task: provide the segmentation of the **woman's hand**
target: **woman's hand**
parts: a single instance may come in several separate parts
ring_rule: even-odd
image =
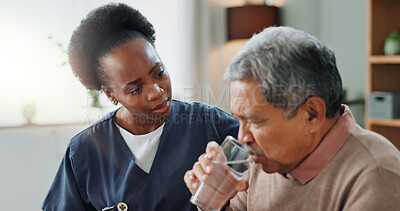
[[[206,153],[202,154],[197,161],[193,166],[192,170],[187,171],[184,176],[184,180],[188,189],[193,195],[198,188],[200,183],[200,182],[204,182],[208,181],[210,174],[214,171],[214,166],[212,162],[211,162],[215,157],[221,150],[219,146],[216,142],[213,141],[208,143],[206,149]],[[247,190],[248,186],[248,181],[242,180],[238,185],[235,192],[231,198],[235,196],[238,191],[243,191]]]

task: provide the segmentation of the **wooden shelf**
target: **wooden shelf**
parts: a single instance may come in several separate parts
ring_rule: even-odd
[[[400,55],[389,55],[391,56],[383,55],[371,55],[373,56],[369,56],[368,61],[372,64],[400,64]]]
[[[382,119],[372,118],[368,118],[368,120],[367,120],[369,125],[371,125],[386,126],[391,127],[400,127],[400,119]]]
[[[383,55],[385,41],[388,35],[396,30],[400,30],[400,0],[368,0],[368,20],[367,65],[367,80],[366,93],[367,97],[372,91],[395,92],[400,92],[400,55]],[[368,115],[369,106],[367,102],[366,109],[366,119],[365,117],[366,128],[376,132],[382,135],[392,142],[400,150],[400,119],[386,119],[370,118]],[[366,100],[368,103],[368,98]]]

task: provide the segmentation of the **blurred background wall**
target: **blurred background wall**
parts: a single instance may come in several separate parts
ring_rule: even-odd
[[[33,1],[11,0],[0,0],[0,192],[1,210],[40,210],[40,206],[49,188],[69,140],[75,134],[103,114],[115,108],[100,93],[100,103],[102,109],[92,107],[92,98],[70,71],[65,52],[71,33],[85,15],[94,8],[108,2],[101,0],[43,0]],[[229,84],[221,79],[228,63],[244,41],[226,42],[226,6],[231,0],[133,0],[121,1],[139,9],[154,25],[157,36],[156,47],[172,78],[174,97],[186,101],[200,101],[219,106],[229,112]],[[362,0],[288,0],[279,8],[281,25],[291,26],[308,32],[321,40],[336,53],[337,62],[349,100],[364,98],[366,70],[366,1]],[[359,124],[363,126],[364,106],[360,104],[351,106],[354,115]]]

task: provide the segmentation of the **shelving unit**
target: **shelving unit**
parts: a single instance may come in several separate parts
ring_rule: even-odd
[[[400,92],[400,55],[392,55],[388,56],[383,54],[383,48],[386,37],[392,32],[396,30],[400,30],[400,0],[368,0],[368,61],[367,89],[366,92],[368,96],[370,92],[376,91],[389,92]],[[368,115],[368,104],[367,102],[366,117],[366,128],[374,131],[386,137],[400,150],[400,119],[382,119],[370,118]]]

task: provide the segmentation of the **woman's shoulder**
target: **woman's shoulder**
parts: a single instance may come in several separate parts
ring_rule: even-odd
[[[97,143],[105,137],[108,137],[110,133],[112,133],[115,129],[113,118],[117,110],[107,113],[105,116],[98,120],[90,124],[84,129],[71,138],[70,144],[68,145],[72,148],[76,148],[78,145],[87,144],[100,144],[102,143]]]
[[[229,114],[227,113],[216,106],[214,105],[209,105],[205,103],[201,102],[195,102],[197,101],[191,102],[184,102],[179,100],[173,99],[172,102],[172,104],[175,109],[176,110],[181,112],[196,113],[211,113],[215,112],[220,113],[224,113]]]
[[[200,102],[184,102],[177,100],[173,100],[172,110],[168,120],[173,120],[174,122],[197,123],[220,124],[236,124],[237,120],[230,114],[224,111],[216,106],[210,105]]]

